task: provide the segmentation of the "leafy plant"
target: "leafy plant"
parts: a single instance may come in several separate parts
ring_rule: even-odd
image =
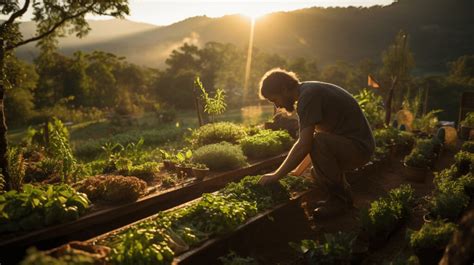
[[[362,211],[361,218],[362,227],[369,233],[369,237],[372,241],[377,238],[381,239],[387,237],[399,223],[409,215],[411,211],[411,208],[414,202],[414,191],[410,185],[403,185],[398,188],[392,190],[388,193],[388,197],[374,201],[370,204],[370,208]]]
[[[420,230],[410,232],[409,239],[409,244],[415,251],[421,249],[444,249],[448,243],[452,235],[456,229],[456,225],[453,223],[447,223],[443,221],[439,220],[434,221],[429,223],[424,223]]]
[[[151,219],[141,222],[97,243],[106,245],[112,248],[111,260],[113,264],[170,264],[175,254],[187,250],[190,246],[194,246],[211,237],[230,232],[262,210],[275,205],[284,200],[288,200],[288,195],[291,191],[280,185],[272,187],[262,186],[258,184],[260,176],[248,176],[239,182],[228,184],[224,189],[212,194],[204,194],[200,200],[181,208],[165,212],[161,212]]]
[[[8,161],[8,171],[10,175],[11,181],[11,189],[19,191],[22,189],[24,179],[26,170],[26,166],[21,149],[16,147],[11,147],[13,148],[8,148],[7,152],[6,157]]]
[[[471,112],[467,113],[467,114],[465,118],[461,123],[461,125],[465,127],[474,128],[474,112]]]
[[[204,87],[199,77],[196,77],[194,82],[195,86],[196,87],[200,90],[202,94],[202,98],[205,102],[204,111],[211,116],[211,120],[214,121],[216,115],[222,114],[226,109],[227,105],[225,101],[224,89],[219,89],[221,88],[216,89],[216,93],[214,97],[211,97]]]
[[[429,134],[433,133],[438,123],[438,121],[437,114],[443,111],[438,109],[439,110],[433,110],[427,113],[419,118],[414,120],[414,128],[415,128],[423,132],[425,132]]]
[[[78,190],[86,194],[93,201],[102,200],[114,202],[128,202],[137,200],[142,195],[146,192],[147,184],[143,181],[135,177],[113,176],[93,176],[88,178],[80,184]]]
[[[415,147],[404,159],[404,164],[408,166],[420,168],[429,168],[435,156],[435,150],[439,144],[436,139],[419,139],[416,143]]]
[[[290,244],[294,249],[303,254],[307,264],[329,265],[336,264],[347,265],[351,264],[352,252],[352,244],[355,238],[354,235],[345,233],[340,231],[335,234],[324,234],[324,239],[322,242],[310,240],[302,240],[299,244],[291,243]]]
[[[69,177],[73,177],[77,161],[76,161],[69,143],[69,134],[67,129],[62,122],[58,119],[54,118],[52,122],[48,124],[49,137],[47,147],[47,151],[50,157],[58,161],[61,161],[62,173],[61,178],[62,176],[63,181],[69,181]]]
[[[245,137],[246,133],[245,129],[241,126],[230,122],[218,122],[204,125],[197,129],[192,132],[191,143],[195,146],[201,146],[210,144],[219,143],[223,141],[235,144],[237,144],[239,140]]]
[[[148,230],[146,229],[140,229],[132,227],[120,236],[120,244],[115,245],[110,256],[113,264],[133,265],[140,264],[169,264],[173,261],[174,253],[167,244],[167,236],[162,228],[157,228]]]
[[[254,158],[262,158],[274,156],[280,154],[291,147],[293,140],[287,131],[282,131],[262,130],[259,132],[251,136],[248,136],[240,140],[240,145],[244,153],[247,157]]]
[[[472,153],[474,153],[474,141],[467,141],[463,143],[461,150],[466,151]]]
[[[436,182],[436,189],[433,195],[428,202],[428,209],[432,217],[446,218],[454,221],[467,206],[469,202],[469,197],[465,194],[464,187],[462,182],[454,181],[448,178],[438,178]]]
[[[367,89],[362,89],[360,93],[354,96],[357,101],[358,101],[359,105],[364,113],[365,116],[373,128],[381,127],[384,123],[384,114],[383,101],[382,97]]]
[[[474,153],[472,153],[464,151],[461,151],[456,154],[454,158],[455,162],[455,165],[460,175],[463,175],[468,173],[469,172],[474,170]]]
[[[89,201],[86,194],[77,192],[71,187],[65,184],[55,186],[47,185],[38,188],[29,184],[25,184],[22,192],[13,190],[0,195],[0,208],[1,212],[0,219],[0,233],[17,231],[22,230],[31,230],[54,224],[61,223],[77,219],[80,215],[84,214],[89,206]]]
[[[194,154],[192,158],[192,162],[197,163],[205,164],[210,170],[224,170],[233,169],[244,166],[246,163],[246,158],[243,153],[241,147],[233,145],[229,143],[222,142],[222,143],[206,145],[201,147],[194,151]]]

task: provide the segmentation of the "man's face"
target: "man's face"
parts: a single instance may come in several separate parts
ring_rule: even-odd
[[[280,95],[272,95],[268,97],[268,100],[272,102],[275,106],[277,108],[283,108],[288,112],[290,113],[294,111],[295,109],[295,103],[292,98],[288,95],[282,94],[278,94]]]

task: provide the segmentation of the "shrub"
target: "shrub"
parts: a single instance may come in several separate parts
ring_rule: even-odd
[[[300,244],[290,243],[290,245],[296,250],[304,255],[305,260],[305,264],[311,264],[330,265],[334,264],[347,265],[351,264],[352,252],[352,244],[355,238],[353,235],[343,233],[339,231],[337,234],[325,234],[322,242],[310,240],[302,240]]]
[[[464,188],[461,182],[451,180],[447,178],[442,179],[438,178],[436,182],[436,189],[434,194],[428,202],[428,208],[431,216],[433,217],[446,218],[450,220],[456,220],[460,214],[467,206],[469,202],[469,197],[465,193]]]
[[[436,139],[419,139],[416,143],[415,147],[404,159],[404,164],[408,166],[416,167],[421,168],[429,168],[435,156],[435,152],[437,147],[438,147],[439,143]]]
[[[94,201],[101,200],[116,202],[128,202],[137,200],[140,196],[146,192],[147,184],[143,181],[135,177],[113,176],[94,176],[87,178],[84,182],[80,184],[79,191],[86,193],[90,199]]]
[[[455,161],[455,165],[457,168],[460,175],[468,174],[470,170],[471,172],[474,166],[474,153],[470,153],[466,151],[461,151],[456,154],[454,159]]]
[[[201,146],[210,144],[219,143],[223,141],[235,144],[237,144],[239,140],[246,136],[245,130],[242,126],[229,122],[220,122],[214,123],[207,124],[193,131],[192,136],[192,144],[196,146]]]
[[[197,163],[205,164],[210,170],[223,170],[234,169],[246,165],[246,158],[243,153],[241,147],[233,145],[229,143],[222,142],[222,143],[206,145],[199,148],[195,150],[192,158],[192,162]]]
[[[461,123],[461,125],[465,127],[474,128],[474,112],[471,112],[467,113],[467,114],[465,118]]]
[[[472,153],[474,153],[474,141],[467,141],[463,143],[461,150]]]
[[[448,243],[452,235],[456,229],[456,225],[452,223],[446,223],[440,220],[437,220],[430,223],[424,223],[419,231],[415,231],[410,233],[410,239],[409,241],[410,245],[415,251],[421,249],[444,249]]]
[[[369,234],[369,236],[372,240],[378,238],[386,238],[400,222],[410,214],[412,206],[414,202],[414,191],[410,185],[403,185],[398,188],[391,190],[386,198],[381,198],[371,203],[370,208],[362,211],[361,218],[362,225]]]
[[[264,158],[274,156],[280,154],[284,151],[289,149],[292,144],[292,139],[290,135],[285,131],[281,131],[263,130],[258,133],[254,135],[246,137],[240,140],[240,145],[244,153],[247,157],[254,158]]]

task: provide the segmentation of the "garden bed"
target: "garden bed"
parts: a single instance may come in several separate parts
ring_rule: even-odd
[[[18,235],[10,234],[0,241],[0,247],[19,249],[34,245],[40,248],[51,248],[72,240],[84,240],[149,216],[157,212],[171,208],[197,198],[202,194],[215,191],[223,187],[228,183],[233,181],[237,181],[247,175],[253,175],[263,170],[278,166],[285,158],[287,154],[283,154],[258,162],[254,163],[246,167],[225,172],[217,173],[208,177],[203,181],[187,183],[183,186],[177,187],[158,193],[150,194],[133,202],[115,206],[96,211],[86,215],[75,221],[54,226]]]

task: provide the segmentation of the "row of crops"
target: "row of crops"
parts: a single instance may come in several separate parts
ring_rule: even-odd
[[[117,231],[87,242],[79,250],[74,248],[62,249],[51,253],[39,252],[32,250],[29,255],[21,264],[97,264],[98,260],[110,264],[171,264],[174,257],[199,245],[205,241],[222,235],[230,233],[256,215],[281,203],[287,202],[295,193],[302,192],[309,188],[309,182],[302,178],[288,176],[273,186],[262,186],[258,184],[259,176],[249,176],[238,182],[229,184],[224,188],[212,194],[204,194],[200,199],[168,211],[163,212]],[[95,253],[85,253],[84,249],[86,245],[94,246]]]
[[[369,208],[363,208],[359,214],[359,231],[330,233],[322,236],[317,240],[305,240],[291,244],[294,249],[300,253],[300,258],[306,264],[352,264],[361,262],[360,241],[366,242],[368,247],[362,253],[367,256],[384,247],[393,235],[401,230],[406,231],[405,243],[407,247],[398,254],[396,259],[388,261],[383,264],[438,264],[448,244],[454,233],[460,233],[457,223],[474,198],[474,141],[466,141],[455,155],[453,164],[438,172],[434,172],[433,184],[434,188],[429,195],[422,197],[417,197],[414,188],[409,184],[404,184],[397,188],[388,191],[386,195],[370,203]],[[423,162],[415,165],[421,168],[432,168],[433,162],[436,158],[437,148],[444,148],[437,139],[422,139],[415,140],[413,149],[403,156],[402,162],[406,165],[415,154],[422,157],[418,160]],[[423,214],[423,223],[419,229],[415,230],[406,227],[413,217],[415,209],[422,209]],[[413,181],[419,183],[419,179],[414,180],[405,176],[408,182]],[[404,145],[396,146],[405,149]],[[381,140],[380,135],[376,139]],[[386,135],[386,131],[381,133]]]

